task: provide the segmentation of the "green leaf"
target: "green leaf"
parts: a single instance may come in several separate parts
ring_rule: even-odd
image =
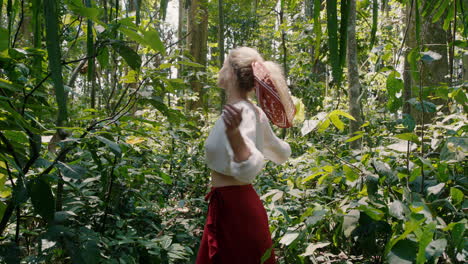
[[[404,239],[412,232],[421,227],[419,226],[424,222],[426,218],[423,215],[419,214],[414,214],[414,213],[410,215],[410,221],[405,222],[405,226],[403,234],[397,237],[393,237],[387,244],[385,247],[385,250],[384,254],[388,257],[390,256],[391,252],[390,252],[396,244],[400,241]],[[415,257],[416,256],[416,252],[414,252]],[[397,262],[393,262],[391,263],[395,263]]]
[[[463,248],[463,242],[465,237],[464,232],[465,234],[465,223],[463,222],[458,222],[453,225],[451,234],[452,238],[452,242],[457,251],[461,251]]]
[[[446,141],[440,153],[440,159],[451,163],[454,162],[459,162],[465,159],[466,155],[468,151],[468,138],[458,137],[451,137],[446,140]]]
[[[330,123],[330,119],[328,118],[324,120],[325,121],[320,122],[318,130],[319,134],[320,133],[324,131],[329,127]]]
[[[279,243],[284,245],[287,246],[291,244],[292,242],[298,238],[299,234],[298,232],[295,232],[291,233],[287,233],[283,236],[279,242]]]
[[[313,179],[315,178],[317,178],[315,177],[328,173],[324,171],[321,171],[317,172],[309,176],[302,180],[303,184],[304,183]]]
[[[306,222],[307,226],[314,226],[321,221],[324,220],[325,216],[326,216],[327,212],[326,210],[314,210],[312,215],[313,216],[307,217]]]
[[[416,125],[416,124],[413,118],[410,114],[404,114],[403,116],[402,123],[409,131],[413,131],[415,129]]]
[[[273,246],[272,246],[268,248],[263,255],[262,255],[260,264],[262,264],[270,258]]]
[[[316,251],[314,250],[325,247],[331,244],[330,242],[321,242],[317,243],[310,243],[307,247],[304,253],[300,254],[300,256],[307,256],[314,255],[312,254]]]
[[[153,50],[161,52],[161,54],[165,55],[165,49],[164,45],[161,40],[159,34],[156,30],[153,29],[153,30],[144,31],[143,34],[145,42],[150,46]]]
[[[344,129],[344,123],[340,120],[338,115],[330,115],[330,117],[329,117],[332,122],[335,126],[336,127],[341,131],[345,130]]]
[[[413,133],[405,133],[401,134],[395,135],[396,138],[404,140],[409,141],[416,143],[418,143],[420,142],[419,139],[417,135]]]
[[[406,207],[401,201],[397,200],[396,200],[392,202],[389,207],[389,214],[394,217],[400,220],[404,220],[405,216],[404,218],[405,211],[409,211]]]
[[[347,165],[343,165],[343,170],[345,174],[347,180],[351,182],[353,182],[359,178],[359,176],[352,168]]]
[[[416,259],[417,249],[417,243],[412,241],[408,239],[404,239],[397,242],[390,252],[387,256],[389,264],[410,264],[414,263]]]
[[[433,103],[423,100],[423,101],[422,105],[421,103],[418,99],[414,98],[412,98],[407,101],[407,102],[414,106],[417,110],[423,112],[423,111],[427,113],[432,113],[436,111],[436,107]]]
[[[102,47],[98,54],[97,59],[101,67],[101,69],[104,69],[108,67],[109,63],[109,50],[106,45],[105,47]]]
[[[426,260],[426,248],[430,243],[432,240],[436,226],[435,222],[433,222],[428,225],[424,227],[423,232],[419,238],[419,243],[418,247],[419,247],[417,255],[416,262],[418,264],[424,264]]]
[[[464,195],[462,191],[454,187],[451,187],[450,190],[450,195],[455,206],[462,203],[464,199]]]
[[[319,120],[306,120],[307,121],[304,121],[302,129],[301,127],[301,132],[302,136],[304,136],[308,134],[315,129],[320,122]]]
[[[444,12],[448,6],[448,5],[450,1],[446,0],[443,0],[442,4],[436,9],[435,10],[437,11],[433,17],[432,22],[433,23],[437,22],[441,17],[444,13]]]
[[[59,161],[57,164],[57,166],[63,175],[69,178],[77,179],[81,179],[81,178],[86,172],[86,168],[76,165],[70,165]]]
[[[366,178],[365,185],[366,183],[367,191],[368,195],[372,197],[373,195],[374,197],[377,192],[378,188],[378,177],[377,177],[373,175],[367,175]]]
[[[85,7],[80,0],[67,0],[69,1],[66,1],[68,8],[74,12],[74,13],[92,20],[98,20],[98,17],[100,13],[100,10],[96,8],[89,7]]]
[[[112,44],[113,49],[122,56],[122,57],[132,69],[137,70],[140,68],[141,64],[141,57],[134,50],[120,42],[117,42]]]
[[[119,156],[121,155],[121,151],[120,146],[116,143],[106,138],[99,136],[95,136],[96,140],[97,139],[109,147],[113,153],[117,156]]]
[[[293,96],[291,96],[293,100],[294,106],[295,104],[296,114],[294,115],[293,122],[297,123],[301,123],[304,121],[305,117],[305,106],[301,99]],[[304,134],[303,135],[304,137]]]
[[[429,258],[436,258],[442,255],[443,251],[444,252],[447,245],[447,240],[445,239],[438,239],[430,242],[428,246],[425,249],[425,253],[428,259]]]
[[[440,193],[445,185],[445,183],[440,183],[438,184],[427,188],[427,191],[428,195],[431,194],[436,195]]]
[[[343,230],[345,237],[349,238],[352,232],[358,225],[359,224],[360,212],[359,210],[350,210],[347,214],[343,216]]]
[[[54,219],[55,209],[55,200],[52,193],[51,189],[48,183],[41,177],[37,177],[30,180],[27,185],[28,189],[34,209],[45,221],[50,222]]]
[[[184,65],[194,67],[203,68],[204,66],[198,63],[187,61],[178,61],[178,63]]]
[[[387,78],[386,83],[387,90],[390,97],[395,98],[397,93],[398,93],[403,90],[404,85],[403,81],[401,79],[397,78],[397,75],[399,75],[399,73],[395,71],[392,71]]]
[[[358,207],[358,209],[365,213],[371,218],[374,220],[378,221],[382,219],[384,217],[384,213],[380,210],[369,206],[362,205]]]
[[[348,113],[341,110],[335,110],[329,113],[330,117],[332,115],[338,115],[343,116],[349,119],[356,121],[356,120],[353,116]]]
[[[8,89],[8,90],[16,92],[21,91],[22,91],[22,88],[18,85],[7,80],[3,79],[0,78],[0,88],[4,89]]]
[[[352,142],[359,139],[365,135],[363,134],[359,134],[357,135],[347,139],[345,142],[348,143],[348,142]]]
[[[158,173],[160,177],[161,177],[164,182],[164,183],[168,184],[172,184],[172,178],[167,174],[161,171],[158,172]]]

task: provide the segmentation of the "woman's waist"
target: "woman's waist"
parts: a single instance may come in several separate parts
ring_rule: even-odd
[[[251,185],[250,183],[244,182],[238,180],[232,176],[220,173],[214,170],[211,170],[212,187],[218,187],[231,186],[235,185],[236,186],[247,185]]]

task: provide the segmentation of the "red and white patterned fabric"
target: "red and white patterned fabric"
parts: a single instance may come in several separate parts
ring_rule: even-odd
[[[254,80],[257,98],[260,106],[272,123],[282,128],[287,128],[292,126],[292,121],[296,111],[295,107],[290,96],[287,96],[282,103],[282,101],[273,81],[270,77],[270,73],[266,67],[260,62],[256,61],[252,63],[252,67],[254,76]]]

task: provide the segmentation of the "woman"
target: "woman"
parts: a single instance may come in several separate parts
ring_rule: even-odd
[[[276,263],[266,211],[259,197],[251,183],[263,167],[266,159],[271,160],[278,164],[285,162],[291,154],[290,146],[275,135],[269,124],[268,118],[275,119],[277,113],[282,114],[287,122],[286,126],[290,126],[291,119],[294,115],[295,109],[288,112],[293,106],[289,95],[287,86],[279,66],[272,62],[265,62],[255,49],[244,47],[231,50],[219,74],[218,85],[226,91],[227,101],[222,114],[213,127],[205,143],[206,163],[211,170],[212,186],[205,200],[209,199],[208,215],[205,225],[202,239],[195,264],[229,264],[234,263],[251,264],[259,264],[263,255],[270,249],[270,256],[264,263]],[[248,96],[256,88],[258,99],[268,114],[248,100]],[[274,103],[264,87],[274,90],[276,98],[281,98],[279,107],[271,107]]]

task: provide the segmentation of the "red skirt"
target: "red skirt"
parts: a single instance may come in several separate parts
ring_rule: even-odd
[[[203,235],[196,259],[196,264],[260,264],[260,261],[265,252],[271,248],[270,257],[263,263],[268,264],[272,264],[276,263],[266,211],[257,193],[251,184],[245,185],[235,185],[219,187],[211,187],[211,191],[206,195],[205,200],[210,199],[208,209],[208,215],[205,223]]]

